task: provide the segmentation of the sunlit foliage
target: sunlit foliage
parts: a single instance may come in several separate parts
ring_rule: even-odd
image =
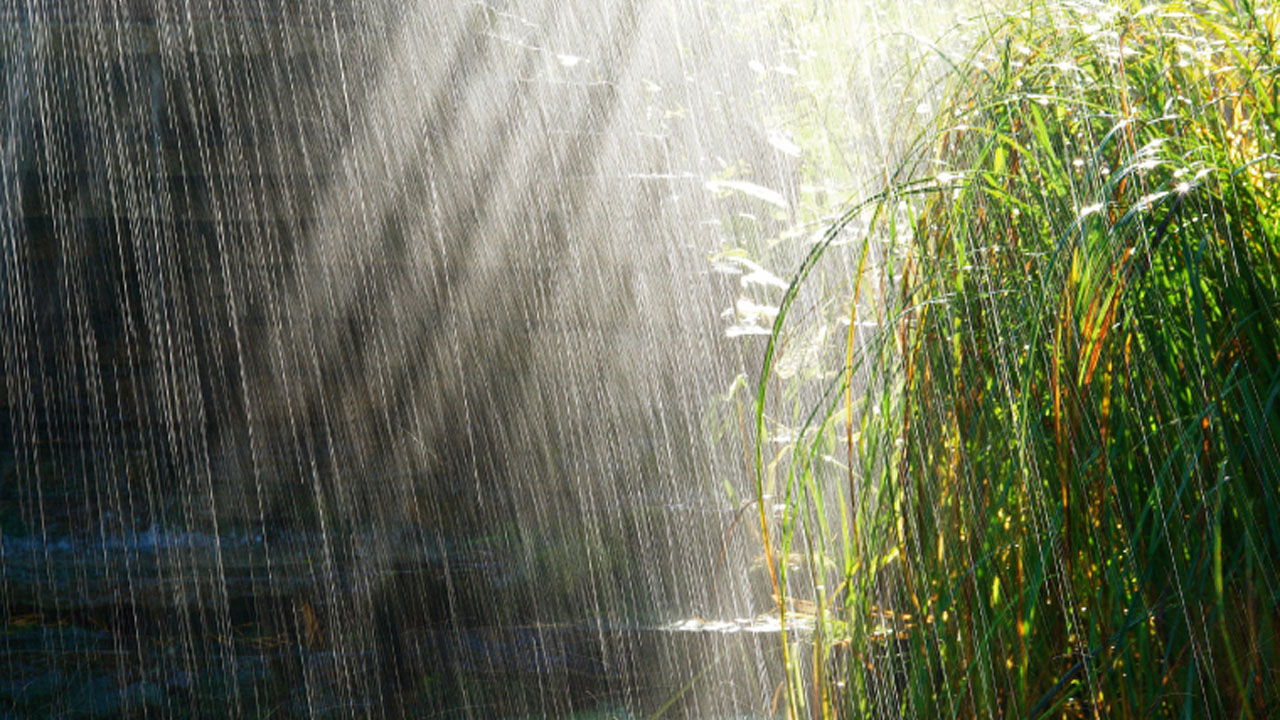
[[[756,471],[761,496],[777,476],[782,516],[770,518],[760,497],[762,534],[770,537],[781,613],[814,617],[818,641],[790,647],[787,704],[791,714],[856,717],[1271,717],[1280,712],[1280,224],[1277,9],[1244,1],[1178,3],[1027,2],[1012,13],[985,18],[986,36],[967,57],[954,58],[946,103],[882,193],[842,218],[805,262],[781,306],[757,399]],[[856,271],[847,287],[844,366],[798,423],[807,428],[779,469],[770,433],[772,372],[779,348],[805,317],[791,318],[808,276],[856,231]],[[786,570],[792,552],[807,560]]]

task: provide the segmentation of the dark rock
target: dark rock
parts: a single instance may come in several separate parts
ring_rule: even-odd
[[[135,709],[142,707],[153,707],[163,705],[166,699],[166,695],[162,687],[155,683],[145,681],[141,681],[127,687],[123,693],[125,703],[129,707]]]
[[[107,718],[120,717],[123,706],[123,694],[120,688],[110,677],[97,677],[69,689],[66,700],[70,717],[83,718]]]

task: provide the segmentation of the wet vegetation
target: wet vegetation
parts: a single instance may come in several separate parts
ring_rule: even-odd
[[[841,216],[802,264],[780,305],[755,404],[758,522],[783,620],[816,622],[816,643],[791,642],[784,704],[790,717],[1187,717],[1266,718],[1280,713],[1280,231],[1277,141],[1280,11],[1268,2],[1015,2],[1012,12],[984,17],[968,55],[943,54],[940,111],[915,139],[881,193]],[[805,375],[780,382],[777,367],[817,326],[843,340]],[[838,293],[829,288],[834,257],[856,267]]]

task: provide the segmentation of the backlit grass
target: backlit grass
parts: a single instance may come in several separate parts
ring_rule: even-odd
[[[777,318],[757,398],[757,485],[761,526],[784,619],[802,613],[817,619],[818,642],[789,646],[786,706],[795,717],[1274,717],[1280,714],[1280,188],[1278,8],[1262,2],[1022,3],[1011,14],[986,19],[985,36],[968,57],[955,58],[942,109],[881,195],[847,214],[801,267]],[[788,347],[814,323],[825,323],[846,340],[800,411],[781,407],[773,373]],[[841,317],[799,312],[812,269],[831,259],[857,217],[865,230],[839,249],[853,269]]]

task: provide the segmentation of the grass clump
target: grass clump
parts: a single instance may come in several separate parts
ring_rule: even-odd
[[[993,20],[971,55],[954,63],[942,110],[881,196],[847,215],[806,260],[781,306],[757,399],[759,523],[770,542],[783,618],[811,615],[818,642],[790,647],[787,702],[790,715],[860,717],[1276,717],[1280,712],[1280,200],[1278,7],[1254,2],[1121,2],[1031,2]],[[786,442],[768,430],[785,411],[771,403],[772,370],[796,326],[800,305],[810,271],[835,253],[854,252],[843,347]],[[854,216],[869,217],[857,243],[846,243]],[[773,501],[785,507],[775,519],[763,511]]]

